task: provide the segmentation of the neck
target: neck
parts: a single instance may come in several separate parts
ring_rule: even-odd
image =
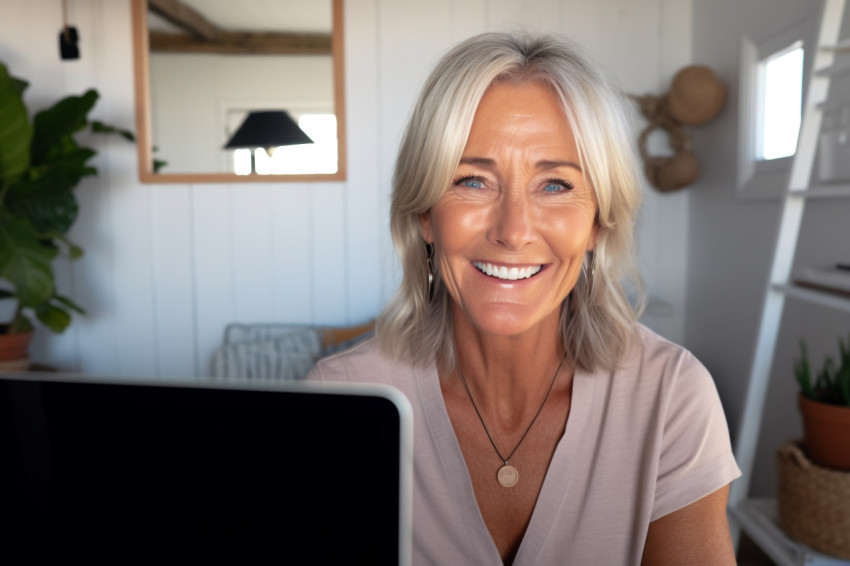
[[[552,383],[555,372],[563,358],[558,327],[558,313],[518,336],[505,336],[483,333],[473,326],[464,314],[455,312],[454,323],[454,334],[458,364],[462,369],[471,394],[481,412],[493,420],[505,423],[527,423],[528,415],[537,411],[546,392]],[[445,375],[457,393],[465,395],[458,371],[450,371]],[[570,387],[571,379],[557,379],[553,392],[565,387]],[[560,373],[572,373],[570,361],[565,361]]]

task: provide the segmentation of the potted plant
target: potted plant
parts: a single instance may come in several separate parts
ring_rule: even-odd
[[[33,315],[53,332],[62,332],[71,323],[71,311],[84,312],[73,300],[57,293],[52,262],[62,252],[72,259],[81,258],[83,250],[68,239],[67,234],[77,217],[78,207],[74,189],[83,177],[97,175],[97,170],[87,163],[97,153],[92,149],[78,145],[73,135],[87,127],[96,132],[116,133],[132,141],[133,134],[87,118],[99,96],[95,90],[89,90],[82,95],[64,97],[51,107],[35,114],[31,124],[22,94],[28,85],[26,81],[10,76],[5,65],[0,62],[0,300],[13,300],[12,319],[0,325],[0,364],[6,364],[4,369],[25,369],[28,364],[27,349],[33,333]]]
[[[837,363],[828,355],[819,372],[812,378],[805,341],[800,341],[801,357],[795,363],[794,370],[800,389],[798,399],[804,426],[804,447],[806,454],[811,461],[823,467],[846,471],[850,471],[850,338],[847,344],[839,337],[839,357]]]

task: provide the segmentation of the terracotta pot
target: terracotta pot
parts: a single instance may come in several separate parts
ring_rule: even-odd
[[[12,372],[25,371],[30,368],[30,359],[28,355],[28,349],[33,337],[33,331],[22,333],[7,334],[6,331],[9,325],[0,325],[0,371],[8,371]]]
[[[803,418],[804,434],[804,448],[807,456],[814,463],[823,467],[850,472],[850,407],[823,403],[806,398],[798,394],[798,403]]]

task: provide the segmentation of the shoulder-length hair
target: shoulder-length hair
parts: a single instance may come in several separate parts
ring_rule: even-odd
[[[634,248],[634,225],[641,198],[640,175],[633,145],[633,114],[626,98],[600,68],[591,63],[575,45],[554,36],[530,37],[487,32],[462,42],[445,54],[428,77],[408,123],[399,150],[392,182],[391,233],[403,267],[403,281],[377,321],[377,336],[382,347],[392,356],[418,365],[436,359],[447,367],[455,361],[450,300],[435,260],[433,297],[429,302],[427,257],[419,217],[434,206],[450,185],[464,149],[478,104],[491,84],[500,81],[534,81],[548,86],[557,95],[576,141],[582,169],[596,196],[598,233],[595,249],[586,256],[578,281],[562,306],[560,332],[564,354],[577,367],[589,371],[598,367],[615,368],[624,355],[635,332],[637,316],[643,304],[643,289],[636,267]],[[624,290],[626,283],[637,297],[633,307]]]

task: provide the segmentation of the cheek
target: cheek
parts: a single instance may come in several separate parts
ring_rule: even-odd
[[[596,227],[593,222],[593,217],[585,212],[575,210],[548,215],[546,223],[546,232],[550,235],[553,248],[557,249],[562,255],[582,255],[593,248],[595,244]]]
[[[435,208],[432,212],[430,218],[430,232],[437,244],[445,251],[456,249],[471,240],[485,233],[491,222],[487,209],[483,207],[463,206],[456,203],[454,205]]]

